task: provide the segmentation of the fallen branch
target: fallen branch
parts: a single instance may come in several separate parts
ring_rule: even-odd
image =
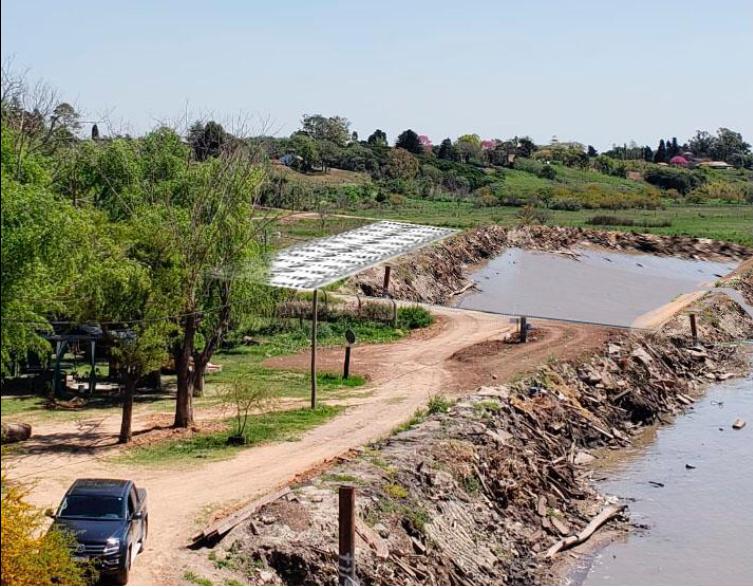
[[[196,545],[204,542],[216,540],[222,536],[255,513],[260,508],[282,497],[292,491],[288,486],[255,500],[245,507],[213,523],[192,538],[192,544]]]
[[[471,281],[458,290],[454,291],[449,295],[453,296],[457,296],[476,286],[476,282],[475,281]]]
[[[559,552],[576,546],[586,541],[603,525],[608,521],[620,514],[626,507],[625,505],[609,505],[602,510],[596,517],[591,520],[587,526],[582,529],[579,533],[565,537],[557,542],[548,549],[545,554],[545,558],[550,558]]]

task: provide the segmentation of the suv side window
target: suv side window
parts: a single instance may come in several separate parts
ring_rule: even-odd
[[[127,517],[130,518],[132,514],[136,511],[136,501],[134,498],[134,492],[132,488],[128,495],[127,506]]]

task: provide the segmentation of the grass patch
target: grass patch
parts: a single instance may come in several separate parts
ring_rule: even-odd
[[[186,571],[183,576],[184,580],[192,584],[205,586],[209,586],[214,585],[212,581],[195,573],[191,571]]]
[[[223,431],[196,434],[190,437],[175,440],[169,439],[148,445],[133,447],[114,459],[119,462],[144,465],[161,464],[168,462],[227,458],[244,448],[275,441],[288,441],[295,440],[303,433],[326,422],[341,412],[343,408],[339,406],[321,405],[314,410],[306,408],[280,411],[250,416],[245,433],[246,444],[240,447],[228,445],[228,438],[230,434],[230,425]]]
[[[321,479],[326,482],[349,484],[361,484],[362,480],[357,477],[353,475],[347,474],[343,474],[330,473],[321,475]]]
[[[421,409],[417,409],[409,420],[399,425],[392,430],[392,435],[397,434],[405,431],[410,429],[420,423],[425,419],[427,412]]]
[[[431,396],[427,405],[427,410],[428,414],[446,413],[449,409],[453,403],[449,399],[441,395],[434,395]]]
[[[665,200],[666,208],[654,210],[632,209],[620,210],[620,216],[648,226],[641,226],[639,231],[663,235],[684,235],[722,240],[753,246],[753,233],[750,228],[753,224],[753,207],[749,204],[710,204],[692,205]],[[406,198],[403,205],[366,210],[354,210],[353,214],[361,214],[383,218],[458,228],[470,228],[491,223],[507,226],[517,225],[516,215],[519,208],[512,206],[479,207],[467,200],[443,201],[416,198]],[[586,222],[597,210],[551,210],[550,224],[564,226],[588,226]],[[654,226],[662,222],[670,222],[671,226]]]
[[[385,493],[392,499],[404,499],[408,497],[409,493],[408,489],[401,485],[396,483],[385,484],[384,489]]]

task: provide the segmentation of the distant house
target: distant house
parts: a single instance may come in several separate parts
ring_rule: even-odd
[[[670,159],[670,164],[676,166],[684,167],[688,167],[689,163],[688,159],[684,157],[681,155],[676,155]]]
[[[699,167],[703,167],[715,169],[730,169],[734,167],[734,166],[724,161],[703,161],[697,164]]]

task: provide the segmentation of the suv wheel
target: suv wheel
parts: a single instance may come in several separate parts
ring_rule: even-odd
[[[128,582],[131,563],[132,547],[128,548],[126,558],[123,568],[119,569],[114,576],[114,580],[116,585],[126,585]]]

